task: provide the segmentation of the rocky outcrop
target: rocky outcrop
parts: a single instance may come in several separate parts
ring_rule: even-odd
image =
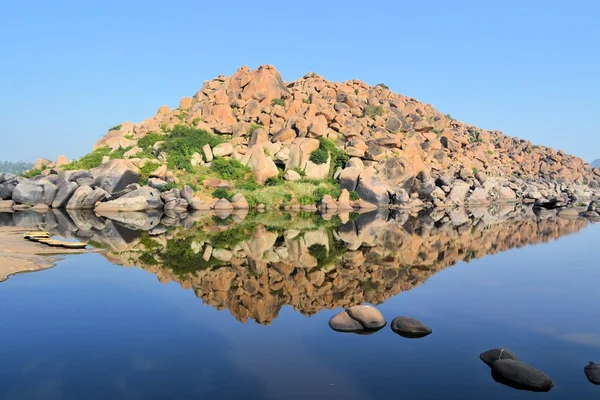
[[[139,182],[140,175],[139,170],[131,161],[118,159],[116,160],[112,160],[90,171],[95,180],[95,184],[110,194],[123,190],[126,187],[131,184]]]

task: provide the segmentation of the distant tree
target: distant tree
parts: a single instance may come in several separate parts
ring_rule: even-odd
[[[24,171],[33,168],[33,163],[22,161],[13,162],[9,161],[0,161],[0,173],[11,173],[16,175],[20,175]]]

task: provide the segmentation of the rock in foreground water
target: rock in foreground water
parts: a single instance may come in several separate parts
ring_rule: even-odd
[[[590,382],[596,385],[600,385],[600,364],[597,364],[593,362],[591,362],[584,368],[584,372],[586,376]]]
[[[371,306],[365,305],[361,305],[359,306],[354,306],[347,309],[346,311],[351,318],[359,322],[363,327],[368,330],[378,330],[384,327],[387,323],[380,311],[375,308]]]
[[[391,328],[394,332],[403,337],[408,338],[421,338],[426,336],[432,333],[432,329],[420,321],[416,319],[411,317],[402,316],[394,318],[391,324]]]
[[[501,348],[497,348],[484,352],[480,354],[480,359],[490,367],[495,361],[503,359],[515,360],[518,361],[518,357],[511,351],[507,349]]]
[[[364,330],[363,326],[357,321],[351,318],[346,311],[342,311],[335,315],[329,322],[329,326],[334,330],[340,332],[352,332],[356,333]]]
[[[507,359],[501,359],[492,363],[492,377],[498,382],[516,389],[540,392],[549,392],[554,385],[550,377],[543,372],[531,366],[520,361]]]

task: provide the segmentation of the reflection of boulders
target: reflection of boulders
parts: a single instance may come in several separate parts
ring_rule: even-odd
[[[518,360],[518,357],[511,351],[507,349],[501,348],[497,348],[481,353],[479,358],[490,367],[495,361],[502,359]]]
[[[369,330],[378,330],[384,327],[387,323],[381,312],[374,307],[366,305],[359,305],[350,307],[346,310],[347,314],[353,319],[357,321],[362,325],[364,329]]]
[[[552,379],[543,372],[531,366],[520,361],[508,359],[501,359],[492,363],[492,377],[498,382],[516,389],[540,392],[546,392],[551,390],[554,385]]]
[[[316,214],[294,216],[269,213],[222,219],[207,213],[179,214],[113,214],[109,218],[99,217],[91,211],[53,210],[43,213],[36,212],[1,214],[2,223],[49,229],[52,233],[91,242],[109,250],[101,254],[115,263],[127,266],[136,265],[157,275],[161,282],[177,281],[185,288],[191,288],[203,302],[220,309],[227,308],[240,321],[251,319],[266,325],[275,319],[283,305],[288,305],[308,316],[324,309],[348,308],[360,304],[379,304],[403,291],[410,290],[440,271],[461,261],[466,261],[518,247],[549,241],[580,230],[588,224],[588,220],[580,218],[574,220],[558,218],[555,210],[534,211],[528,207],[503,205],[480,209],[446,211],[441,209],[417,215],[399,211],[379,210],[358,215],[348,214],[325,221]]]
[[[590,382],[596,385],[600,385],[600,364],[597,364],[593,362],[591,362],[584,368],[584,372],[586,376]]]
[[[432,333],[432,329],[428,326],[422,322],[412,317],[401,316],[394,318],[391,324],[391,328],[394,332],[403,337],[408,338],[422,338]]]
[[[363,326],[358,321],[354,319],[345,311],[341,311],[333,317],[331,319],[329,322],[329,326],[334,330],[340,332],[350,332],[355,333],[360,332],[364,330]]]

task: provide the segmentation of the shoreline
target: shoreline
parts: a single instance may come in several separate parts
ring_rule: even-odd
[[[13,275],[24,273],[40,271],[54,267],[58,261],[62,260],[64,255],[79,254],[84,254],[96,252],[96,249],[86,249],[82,250],[70,249],[58,249],[38,243],[23,239],[22,234],[32,229],[28,228],[0,226],[0,282],[4,282]]]

